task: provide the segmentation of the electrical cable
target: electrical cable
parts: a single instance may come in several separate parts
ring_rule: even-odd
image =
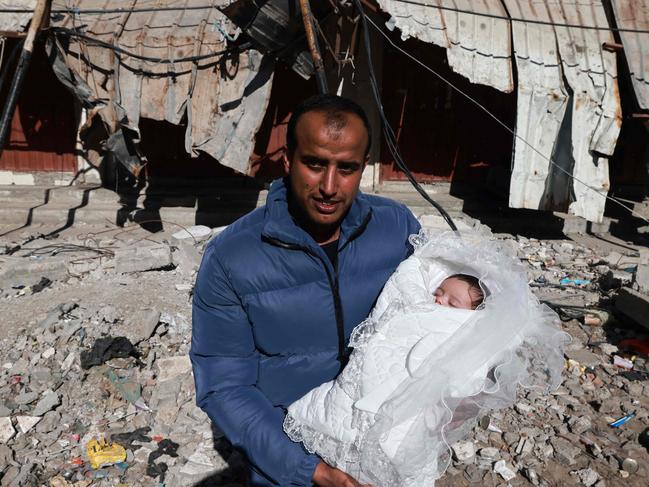
[[[453,231],[458,232],[457,227],[450,216],[442,206],[431,198],[428,194],[421,186],[406,165],[400,153],[396,137],[385,115],[375,74],[372,62],[372,52],[368,26],[366,20],[367,17],[359,0],[353,0],[361,16],[361,21],[363,24],[363,34],[368,61],[370,84],[372,89],[372,93],[380,115],[385,140],[397,166],[406,176],[410,182],[423,198],[436,208],[441,215]]]
[[[477,16],[486,18],[531,24],[546,25],[556,27],[585,29],[586,30],[596,30],[642,34],[649,34],[649,30],[643,29],[639,29],[621,28],[608,26],[607,27],[565,23],[559,23],[534,19],[527,19],[520,17],[510,17],[502,15],[471,11],[473,10],[437,5],[432,5],[412,0],[395,0],[401,3],[408,4],[421,7],[432,8],[440,10]],[[117,13],[142,13],[164,11],[202,10],[221,9],[212,5],[201,5],[197,6],[157,7],[127,8],[91,9],[71,8],[66,8],[52,9],[51,14],[66,14],[75,13],[79,15],[97,15]],[[22,14],[33,13],[33,9],[6,8],[0,9],[0,13],[7,13]]]
[[[649,33],[649,30],[620,28],[607,26],[605,27],[566,23],[557,23],[550,21],[546,21],[534,19],[527,19],[519,17],[511,17],[500,15],[487,13],[477,12],[471,10],[454,7],[450,7],[438,5],[432,5],[411,0],[394,0],[400,3],[413,5],[421,7],[432,8],[440,10],[473,15],[480,17],[523,23],[542,25],[567,28],[576,28],[588,30],[595,30],[634,33]]]
[[[479,108],[495,121],[542,158],[547,161],[570,178],[592,191],[623,208],[638,218],[649,224],[649,220],[645,217],[620,201],[616,198],[608,195],[591,186],[575,176],[555,162],[553,159],[546,156],[524,138],[516,133],[516,131],[510,127],[487,108],[461,89],[456,86],[450,81],[430,67],[394,43],[386,33],[380,28],[363,12],[361,15],[371,25],[397,50],[430,72],[454,90],[466,98]],[[372,71],[370,62],[370,71]],[[358,2],[358,0],[353,1]]]
[[[150,57],[137,54],[105,41],[74,31],[75,30],[59,27],[54,27],[50,29],[55,33],[59,33],[66,36],[82,39],[94,45],[114,50],[115,52],[137,59],[162,64],[172,64],[186,62],[194,62],[221,56],[233,52],[247,49],[253,46],[251,42],[244,43],[219,51],[198,55],[175,59]]]

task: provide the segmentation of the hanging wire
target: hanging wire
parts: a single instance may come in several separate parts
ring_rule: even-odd
[[[599,26],[565,23],[557,23],[550,21],[546,21],[535,19],[530,19],[480,12],[454,7],[437,5],[433,5],[414,0],[393,0],[400,3],[440,10],[471,15],[479,17],[531,24],[546,25],[555,27],[574,28],[589,30],[596,30],[645,34],[649,33],[649,30],[641,29],[622,28],[607,26]],[[51,14],[65,14],[76,13],[82,15],[97,15],[119,13],[174,12],[188,10],[209,10],[214,8],[220,10],[220,7],[206,4],[207,5],[187,6],[124,8],[88,9],[76,8],[66,8],[52,9]],[[0,9],[0,13],[9,13],[22,14],[33,13],[34,9],[8,8]]]
[[[369,76],[372,93],[380,115],[385,140],[397,166],[406,176],[410,182],[425,200],[435,207],[450,227],[454,232],[458,231],[457,227],[450,216],[442,206],[431,198],[418,182],[403,160],[398,145],[397,139],[391,126],[384,112],[379,89],[372,62],[372,52],[367,23],[367,18],[359,0],[354,0],[356,7],[361,14],[361,21],[363,24],[363,34],[368,60]]]
[[[500,15],[480,12],[476,12],[471,10],[437,5],[432,5],[411,0],[394,0],[402,3],[434,9],[472,15],[480,17],[523,23],[545,25],[556,27],[575,28],[590,30],[599,30],[619,32],[638,33],[649,33],[649,30],[641,29],[620,28],[607,26],[594,26],[578,24],[564,23],[558,23],[550,21],[544,21],[536,19],[527,19],[520,17],[511,17]],[[196,6],[160,7],[131,8],[92,9],[70,8],[52,9],[51,14],[65,14],[76,13],[82,15],[98,15],[116,13],[136,13],[159,12],[167,11],[171,12],[189,10],[208,10],[214,8],[219,8],[212,5]],[[22,14],[33,13],[33,9],[16,9],[7,8],[0,9],[0,13],[7,13]]]
[[[628,206],[618,199],[604,193],[578,178],[555,162],[553,159],[546,156],[524,138],[518,134],[510,127],[487,108],[479,102],[436,71],[394,43],[390,37],[367,16],[363,10],[361,11],[362,18],[371,25],[396,49],[410,59],[434,75],[454,90],[469,100],[510,133],[537,154],[567,176],[585,187],[628,211],[633,215],[649,224],[649,220],[629,206]],[[370,70],[372,74],[371,62],[370,64]],[[358,4],[359,0],[353,0]]]
[[[60,27],[54,27],[51,29],[54,33],[85,40],[90,45],[94,45],[110,49],[120,54],[137,59],[162,64],[169,64],[185,62],[194,62],[221,56],[233,52],[247,49],[251,47],[252,43],[248,42],[219,51],[198,55],[174,59],[150,57],[137,54],[110,43],[78,32],[71,29]]]

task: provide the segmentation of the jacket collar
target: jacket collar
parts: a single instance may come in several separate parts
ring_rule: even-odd
[[[309,234],[296,224],[288,209],[288,182],[286,178],[275,180],[272,184],[267,198],[262,236],[273,238],[287,244],[311,248],[318,248],[317,244]],[[342,222],[338,248],[342,249],[347,242],[356,237],[364,230],[371,217],[371,206],[363,194],[359,192]]]

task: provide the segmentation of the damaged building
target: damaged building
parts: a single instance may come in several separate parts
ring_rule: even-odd
[[[381,133],[381,115],[370,93],[371,70],[380,84],[385,112],[407,165],[420,182],[447,183],[456,195],[478,185],[503,198],[510,207],[568,212],[594,222],[602,221],[610,188],[643,196],[648,153],[649,89],[649,0],[587,0],[580,2],[401,0],[362,1],[374,53],[369,64],[359,14],[353,2],[311,2],[329,89],[356,99],[368,109],[375,133]],[[160,201],[184,183],[195,196],[220,181],[227,187],[263,188],[263,183],[281,175],[286,125],[294,104],[317,90],[298,1],[134,1],[119,9],[101,0],[52,1],[40,34],[0,161],[1,183],[28,184],[91,182],[96,171],[105,185],[118,191],[127,210],[137,207],[137,195],[146,188]],[[1,96],[7,97],[16,58],[37,2],[0,1],[0,33],[3,39]],[[362,186],[379,192],[406,178],[384,140],[375,140]]]

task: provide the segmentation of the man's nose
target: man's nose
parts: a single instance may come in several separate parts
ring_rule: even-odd
[[[337,190],[337,168],[335,164],[329,164],[326,169],[321,180],[320,189],[323,195],[332,196],[336,194]]]

